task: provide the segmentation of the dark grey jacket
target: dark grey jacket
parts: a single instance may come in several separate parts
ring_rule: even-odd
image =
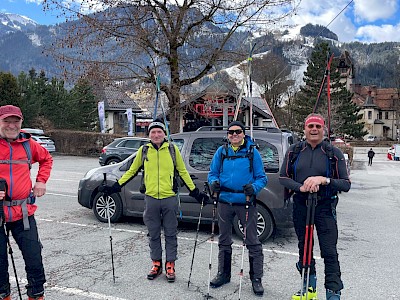
[[[335,164],[335,168],[333,170],[333,176],[329,176],[329,169],[331,166],[326,150],[322,147],[323,142],[317,145],[314,149],[305,141],[301,150],[298,154],[296,161],[292,165],[289,160],[296,146],[292,145],[286,154],[280,172],[280,176],[279,180],[282,185],[298,194],[301,194],[300,189],[306,179],[311,176],[322,176],[331,178],[331,183],[327,186],[320,186],[318,194],[322,196],[328,195],[335,195],[340,191],[348,192],[351,186],[351,183],[348,175],[344,156],[340,149],[333,146],[332,145]],[[293,173],[291,170],[293,167]]]

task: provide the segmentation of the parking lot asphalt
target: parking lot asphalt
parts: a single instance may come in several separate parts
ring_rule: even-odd
[[[178,239],[177,281],[169,284],[163,275],[153,281],[145,279],[151,265],[146,228],[139,218],[125,218],[123,222],[111,225],[115,274],[115,284],[112,276],[109,229],[107,224],[98,222],[91,210],[81,207],[77,202],[77,189],[79,180],[87,170],[98,166],[97,158],[55,156],[52,174],[47,186],[47,194],[37,201],[39,208],[36,215],[43,247],[43,255],[47,278],[46,299],[107,299],[111,300],[156,299],[204,299],[208,291],[211,225],[207,224],[201,225],[192,272],[191,282],[188,288],[188,281],[196,233],[196,224],[180,224]],[[351,172],[352,188],[349,193],[341,194],[338,208],[339,240],[338,247],[345,286],[343,293],[344,299],[400,299],[398,271],[400,267],[400,221],[398,217],[400,210],[400,163],[378,160],[370,167],[362,160],[357,160],[357,167]],[[265,289],[264,299],[288,299],[300,287],[300,278],[295,268],[297,257],[297,243],[293,229],[289,228],[277,233],[274,238],[263,243],[265,260],[263,281]],[[242,241],[236,237],[233,246],[232,281],[221,288],[210,290],[211,299],[238,299],[240,265],[242,256]],[[248,271],[248,259],[246,250],[242,291],[242,299],[260,299],[252,294]],[[24,294],[26,281],[22,259],[17,247],[13,241],[13,247],[18,279]],[[323,265],[316,240],[315,253],[317,261],[318,287],[321,299],[325,299],[323,281]],[[211,277],[215,275],[217,268],[217,236],[213,246]],[[10,266],[11,281],[14,299],[18,299],[14,274]]]

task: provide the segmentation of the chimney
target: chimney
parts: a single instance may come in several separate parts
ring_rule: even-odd
[[[371,96],[375,98],[377,94],[377,86],[376,85],[372,85],[371,88]]]

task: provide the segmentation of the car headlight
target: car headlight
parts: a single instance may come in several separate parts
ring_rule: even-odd
[[[94,172],[95,174],[97,170],[98,171],[99,168],[95,168],[90,170],[84,175],[83,179],[88,179],[93,176]]]

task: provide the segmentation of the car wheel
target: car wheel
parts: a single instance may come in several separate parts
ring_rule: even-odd
[[[98,193],[94,200],[93,207],[93,211],[97,219],[102,222],[108,222],[108,214],[107,207],[109,207],[110,215],[110,221],[114,223],[118,221],[121,217],[123,208],[122,207],[122,201],[119,194],[113,194],[105,197],[102,193]]]
[[[274,230],[275,225],[274,224],[273,219],[270,213],[266,208],[261,205],[257,205],[258,214],[257,221],[257,233],[260,241],[262,242],[268,239],[272,234]],[[235,216],[233,226],[236,234],[241,238],[243,238],[243,226],[241,225],[239,220],[237,216]]]
[[[119,163],[120,161],[121,163],[121,160],[117,158],[112,158],[108,160],[107,159],[106,165],[110,165]]]

